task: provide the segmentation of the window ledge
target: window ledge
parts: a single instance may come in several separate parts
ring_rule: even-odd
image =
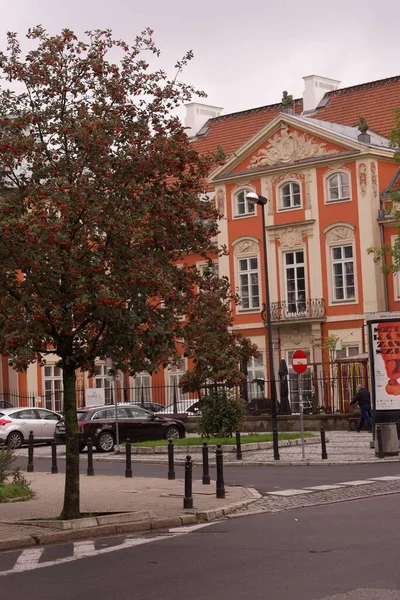
[[[278,208],[278,213],[283,212],[293,211],[298,210],[300,210],[304,207],[300,206],[296,206],[294,207],[282,208]]]
[[[256,213],[247,213],[249,214],[237,215],[233,216],[233,220],[246,218],[253,217],[257,216]]]
[[[350,197],[348,198],[344,198],[332,200],[327,199],[325,200],[325,204],[335,204],[343,202],[349,202],[353,199]]]

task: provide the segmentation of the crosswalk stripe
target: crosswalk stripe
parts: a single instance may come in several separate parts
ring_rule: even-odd
[[[38,565],[39,560],[45,548],[30,548],[22,551],[16,562],[14,566],[13,571],[18,572],[33,569],[35,569]]]
[[[77,558],[81,558],[92,555],[92,554],[97,553],[95,547],[94,542],[91,542],[86,541],[82,542],[75,542],[74,545],[74,557]]]

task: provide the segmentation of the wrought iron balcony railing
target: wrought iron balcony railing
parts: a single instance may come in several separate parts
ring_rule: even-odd
[[[273,322],[282,321],[286,321],[306,319],[322,319],[325,315],[325,304],[323,298],[319,298],[315,299],[300,300],[293,302],[288,302],[284,301],[271,303],[271,319]]]

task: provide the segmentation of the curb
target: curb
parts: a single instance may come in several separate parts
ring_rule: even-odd
[[[260,499],[262,495],[256,489],[242,487],[247,497],[243,500],[225,505],[219,508],[203,511],[195,511],[181,514],[173,517],[159,518],[152,518],[140,521],[110,524],[78,529],[54,530],[22,536],[5,540],[0,540],[0,551],[9,550],[16,550],[30,547],[61,543],[61,542],[74,541],[112,535],[172,528],[216,520],[221,517],[229,515]],[[16,521],[15,525],[22,525]]]

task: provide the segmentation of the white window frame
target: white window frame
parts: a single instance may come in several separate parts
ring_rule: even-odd
[[[331,281],[332,302],[334,305],[341,304],[357,303],[357,281],[356,274],[357,268],[355,246],[354,241],[347,241],[340,244],[333,244],[329,246],[330,277]],[[344,298],[336,298],[335,276],[334,267],[335,264],[342,264],[342,277],[345,278],[345,270],[344,265],[351,260],[343,255],[341,259],[334,259],[333,254],[334,250],[340,248],[344,248],[346,247],[352,247],[352,255],[351,259],[353,266],[354,296],[352,297],[347,297],[345,281],[343,281]]]
[[[233,192],[233,212],[234,218],[239,218],[252,217],[257,214],[256,203],[251,203],[246,200],[246,195],[251,192],[254,192],[254,189],[248,188],[241,188]],[[241,202],[241,204],[244,204],[244,213],[239,212],[238,207],[239,202],[238,201],[238,197],[243,195],[244,202]]]
[[[140,372],[135,375],[134,380],[134,402],[141,404],[142,394],[142,388],[143,390],[143,398],[144,402],[152,402],[152,380],[151,375],[147,372]]]
[[[346,202],[351,201],[351,176],[349,172],[344,170],[337,170],[326,175],[325,180],[325,203],[329,204],[331,203]],[[339,194],[339,198],[331,198],[331,187],[330,183],[332,179],[336,176],[341,179],[346,176],[347,180],[348,194],[347,196],[342,195],[342,190],[345,185],[342,180],[337,187]]]
[[[300,248],[295,248],[289,251],[282,252],[282,261],[284,273],[285,299],[286,309],[287,314],[291,314],[292,315],[296,314],[300,315],[306,313],[307,293],[307,284],[306,253],[304,247],[298,247]],[[304,292],[305,296],[301,301],[298,295],[298,288],[296,291],[296,303],[295,301],[296,308],[295,312],[289,311],[288,291],[288,287],[287,270],[291,268],[296,269],[297,266],[303,266],[304,270],[304,283],[305,287]],[[286,259],[287,255],[291,254],[296,255],[297,251],[303,253],[303,263],[294,262],[293,265],[286,265]],[[303,310],[299,310],[300,306],[300,302],[304,302]],[[297,276],[296,278],[296,288],[297,288]]]
[[[278,189],[279,200],[278,204],[279,208],[278,209],[279,211],[298,210],[302,208],[302,189],[301,182],[294,180],[284,180],[280,185]],[[285,187],[289,186],[290,193],[289,194],[290,206],[283,206],[283,192]],[[294,204],[294,196],[299,195],[299,204]],[[293,189],[294,186],[297,186],[299,190],[298,194]]]
[[[62,369],[53,364],[45,364],[43,372],[44,376],[45,408],[57,412],[61,412],[63,404],[63,376]]]
[[[212,273],[218,277],[219,277],[219,263],[217,260],[213,260],[212,263],[211,268]],[[208,262],[200,262],[202,263],[197,263],[197,266],[200,273],[203,276],[209,264]]]
[[[105,363],[98,363],[95,365],[94,386],[97,389],[104,389],[104,394],[105,404],[111,404],[111,381],[108,380],[107,375],[107,368]]]
[[[239,297],[240,295],[241,302],[238,308],[239,312],[259,311],[261,307],[261,294],[260,267],[259,255],[249,255],[247,256],[240,256],[236,257],[238,289]],[[248,307],[243,306],[242,284],[241,279],[242,276],[247,276],[249,295],[248,294],[249,303]],[[251,282],[251,274],[257,274],[258,295],[253,295],[251,292],[252,283]],[[249,269],[249,260],[257,260],[257,269]],[[248,268],[242,271],[240,264],[242,260],[248,261]],[[258,298],[258,303],[254,304],[255,298]]]
[[[266,376],[264,356],[264,352],[259,352],[258,357],[251,357],[247,363],[246,367],[247,371],[247,377],[248,397],[252,399],[257,398],[264,398],[266,394],[265,387]],[[256,379],[264,381],[264,388],[261,387],[257,388],[257,384],[253,381]]]
[[[336,359],[343,359],[350,358],[359,354],[360,354],[359,344],[354,343],[348,345],[342,346],[342,349],[336,351]],[[338,353],[342,353],[345,355],[341,356],[338,356]]]
[[[180,365],[179,367],[175,365],[170,365],[166,371],[167,381],[167,395],[168,393],[167,401],[167,405],[173,404],[174,400],[174,385],[175,383],[176,395],[176,402],[189,401],[189,395],[181,391],[179,384],[181,377],[185,374],[186,370],[186,360],[185,363]]]

